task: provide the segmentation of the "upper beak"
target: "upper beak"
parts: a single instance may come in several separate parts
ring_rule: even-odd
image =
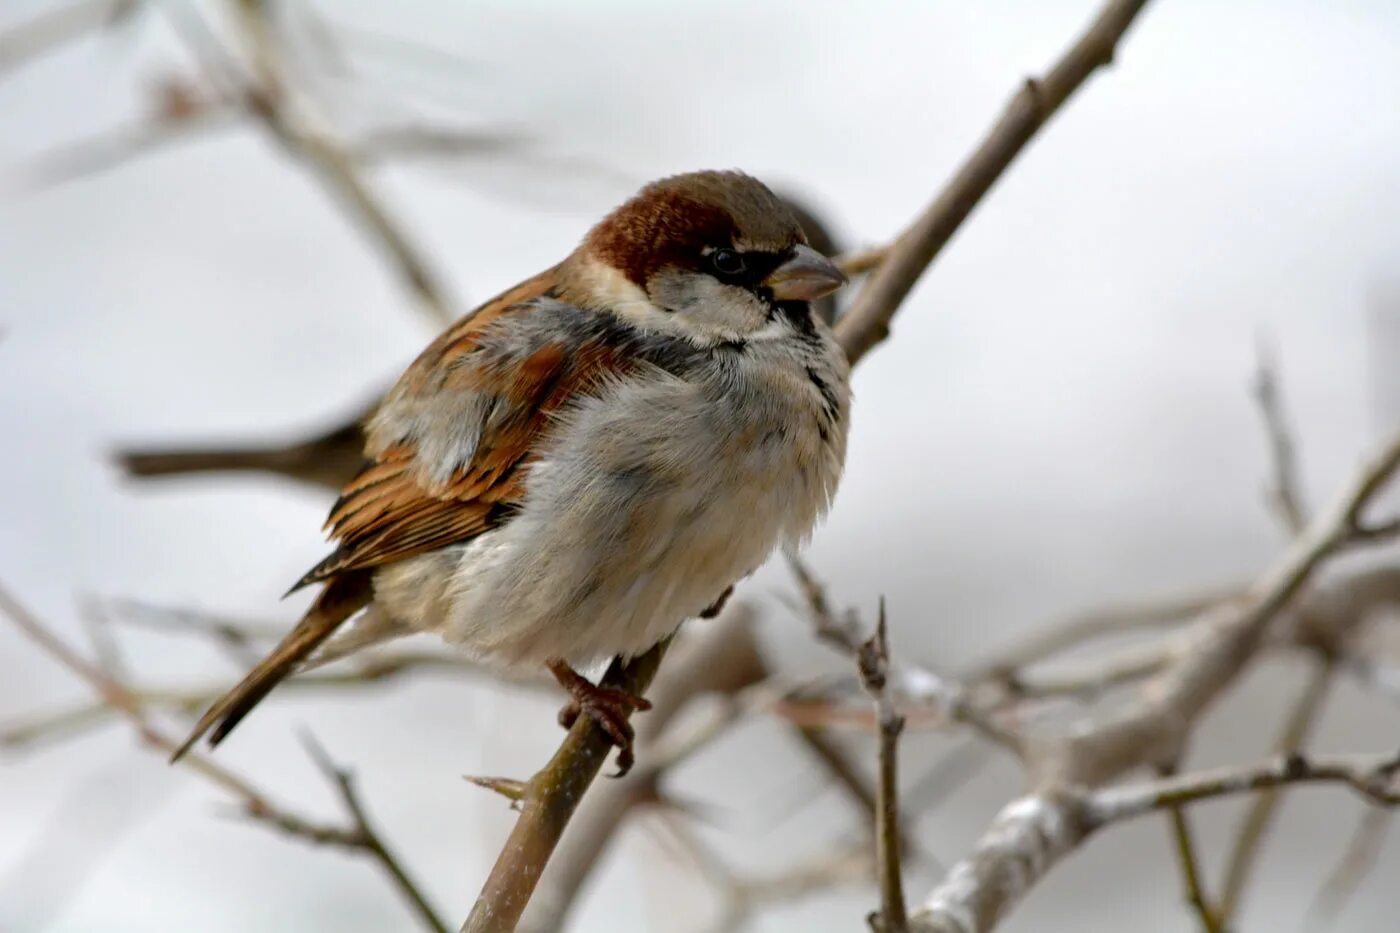
[[[762,283],[778,301],[809,301],[821,298],[833,292],[847,282],[847,278],[833,262],[809,246],[799,245],[794,249],[792,257],[776,268]]]

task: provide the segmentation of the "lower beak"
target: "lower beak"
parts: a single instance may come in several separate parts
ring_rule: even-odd
[[[762,283],[778,301],[809,301],[821,298],[833,292],[847,282],[847,278],[833,262],[808,246],[802,245],[795,248],[792,257],[776,268]]]

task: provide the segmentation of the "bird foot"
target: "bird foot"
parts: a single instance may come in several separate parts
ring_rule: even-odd
[[[560,711],[558,719],[561,726],[570,729],[581,714],[592,718],[618,749],[618,770],[614,777],[621,777],[631,769],[634,763],[633,744],[635,732],[628,719],[632,711],[648,711],[653,704],[644,698],[620,689],[596,685],[575,671],[563,661],[549,663],[549,668],[559,683],[570,694],[570,700]]]

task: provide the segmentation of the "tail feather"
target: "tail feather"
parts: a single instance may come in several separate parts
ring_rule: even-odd
[[[414,634],[416,630],[383,612],[374,604],[347,629],[339,631],[311,654],[300,666],[299,673],[312,671],[388,641]]]
[[[372,594],[370,572],[356,571],[333,578],[301,621],[272,652],[252,669],[242,681],[211,706],[196,725],[189,736],[172,755],[172,762],[178,760],[208,732],[210,745],[215,746],[278,684],[290,674],[347,619],[369,602]]]

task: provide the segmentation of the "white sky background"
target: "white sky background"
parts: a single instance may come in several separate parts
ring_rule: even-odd
[[[1394,358],[1367,346],[1367,314],[1400,277],[1400,8],[1393,4],[1158,0],[1132,31],[1113,70],[1094,79],[1000,183],[905,305],[892,339],[860,368],[848,479],[810,554],[840,602],[872,607],[885,594],[897,652],[948,669],[1068,610],[1141,596],[1170,596],[1255,575],[1278,552],[1282,537],[1261,503],[1265,445],[1246,389],[1259,333],[1275,345],[1300,439],[1309,500],[1321,504],[1400,415],[1400,400],[1377,398],[1369,370]],[[8,492],[0,539],[0,578],[72,639],[80,637],[76,598],[101,593],[290,622],[300,604],[277,602],[286,585],[323,554],[324,493],[265,479],[207,480],[130,487],[103,459],[115,442],[288,434],[354,408],[432,335],[375,255],[309,178],[249,129],[208,135],[98,177],[0,202],[0,487]],[[995,117],[1018,81],[1054,59],[1098,3],[420,3],[321,2],[339,21],[428,41],[473,63],[416,81],[483,125],[504,124],[537,138],[534,161],[398,167],[374,179],[466,305],[558,260],[593,221],[643,180],[684,169],[735,166],[812,197],[853,245],[884,241],[920,209]],[[0,763],[0,930],[397,930],[407,915],[370,866],[222,818],[212,792],[112,731]],[[277,701],[260,710],[218,754],[283,800],[334,813],[294,734],[308,724],[337,759],[353,766],[386,834],[452,917],[464,914],[510,822],[500,801],[461,782],[462,773],[527,774],[558,741],[551,705],[499,686],[424,681],[411,688]],[[714,839],[740,863],[772,870],[856,829],[852,815],[775,725],[748,726],[676,777],[676,793],[716,807]],[[158,24],[118,39],[87,41],[0,81],[0,167],[140,114],[148,79],[182,62]],[[1159,820],[1109,832],[1053,874],[1006,927],[1014,931],[1094,931],[1192,928]],[[707,890],[691,868],[635,828],[613,853],[578,917],[585,930],[702,930]],[[1242,922],[1243,929],[1292,930],[1353,824],[1359,805],[1339,790],[1290,797]],[[1192,760],[1218,764],[1263,754],[1302,666],[1262,666],[1206,726]],[[1001,763],[916,827],[924,850],[951,863],[1017,787],[1017,771]],[[83,691],[11,629],[0,626],[0,718],[76,700]],[[1328,750],[1384,750],[1394,745],[1395,710],[1343,687],[1321,727]],[[214,653],[176,639],[131,638],[129,663],[152,682],[202,682],[234,675]],[[763,634],[785,670],[837,669],[774,599],[785,578],[771,567],[739,592],[769,607]],[[764,917],[760,930],[856,929],[873,900],[863,892],[822,896]],[[1366,931],[1391,922],[1400,845],[1393,842],[1341,928]],[[346,119],[381,117],[401,69],[369,68]],[[1231,837],[1230,805],[1196,811],[1213,868]],[[913,735],[905,742],[911,774],[935,760],[940,741]],[[46,5],[10,0],[0,24],[19,22]],[[917,895],[937,876],[927,865],[910,880]],[[817,795],[783,822],[772,813]]]

